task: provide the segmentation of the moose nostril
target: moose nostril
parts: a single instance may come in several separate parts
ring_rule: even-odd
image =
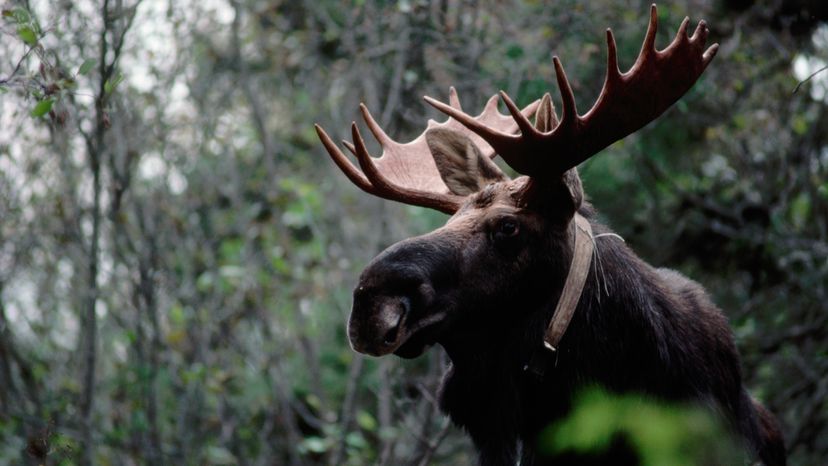
[[[399,325],[395,325],[384,335],[383,339],[383,343],[387,345],[395,344],[399,331]]]
[[[397,299],[396,308],[390,314],[394,316],[390,326],[383,336],[383,344],[388,345],[395,344],[398,340],[401,328],[402,325],[411,308],[411,300],[407,297],[404,296]]]

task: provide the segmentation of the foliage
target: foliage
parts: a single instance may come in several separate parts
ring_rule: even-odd
[[[581,394],[571,415],[565,420],[546,429],[542,435],[542,443],[548,456],[553,456],[572,464],[575,456],[584,457],[603,455],[615,459],[616,464],[622,464],[625,453],[638,464],[649,466],[721,464],[738,464],[744,462],[743,455],[725,428],[707,411],[700,407],[671,406],[634,395],[611,395],[599,389],[590,389]]]
[[[630,66],[642,39],[648,2],[505,2],[417,1],[383,2],[192,1],[164,2],[90,0],[81,2],[9,1],[0,5],[0,364],[0,464],[467,464],[474,460],[468,440],[441,416],[434,400],[446,361],[438,347],[414,361],[364,359],[349,349],[344,331],[353,283],[367,261],[390,243],[441,225],[444,215],[371,199],[349,184],[326,158],[311,125],[316,121],[343,137],[363,100],[391,134],[405,141],[438,115],[421,103],[422,94],[445,98],[449,85],[456,86],[466,109],[473,111],[500,88],[524,104],[555,88],[550,54],[561,55],[583,113],[598,94],[604,74],[603,28],[613,26],[622,66]],[[824,8],[809,1],[765,2],[686,0],[660,6],[659,44],[665,45],[684,16],[707,19],[721,51],[700,83],[658,121],[580,167],[586,190],[601,214],[650,264],[675,268],[704,284],[732,321],[751,391],[781,417],[793,464],[819,464],[828,454],[828,183],[828,82],[821,73],[792,93],[799,81],[826,64],[828,29]],[[592,395],[549,442],[564,449],[580,445],[576,432],[604,442],[619,430],[636,446],[652,441],[639,417],[653,420],[660,448],[680,437],[702,441],[721,432],[701,415]]]

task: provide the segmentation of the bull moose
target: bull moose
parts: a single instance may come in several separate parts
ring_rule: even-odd
[[[445,226],[427,234],[397,242],[373,259],[362,273],[354,292],[347,333],[354,350],[373,356],[392,354],[413,359],[434,343],[443,346],[451,362],[441,387],[440,406],[455,424],[466,429],[478,450],[480,465],[541,464],[535,442],[541,429],[568,414],[574,393],[586,385],[598,385],[614,392],[637,392],[660,399],[695,402],[721,413],[742,440],[749,454],[769,466],[785,465],[785,449],[776,418],[749,395],[742,381],[739,358],[727,320],[699,284],[672,270],[653,267],[641,260],[619,237],[597,221],[593,207],[586,201],[576,166],[616,141],[632,133],[658,117],[690,89],[717,53],[718,44],[706,47],[708,28],[703,20],[689,37],[686,17],[673,41],[663,50],[656,50],[657,11],[653,4],[643,46],[630,71],[619,71],[614,35],[607,29],[607,70],[603,88],[593,107],[582,116],[577,112],[574,95],[558,57],[552,58],[563,107],[559,118],[548,93],[522,110],[503,91],[499,94],[510,115],[498,112],[498,95],[493,96],[476,118],[464,112],[452,87],[448,104],[426,97],[427,102],[450,117],[443,123],[429,121],[426,131],[406,145],[393,141],[381,128],[363,104],[360,108],[367,126],[383,148],[381,158],[371,156],[355,122],[351,128],[353,142],[343,143],[358,158],[359,171],[318,124],[316,131],[336,165],[362,190],[385,199],[436,209],[451,215]],[[497,156],[522,176],[512,180],[491,160]]]

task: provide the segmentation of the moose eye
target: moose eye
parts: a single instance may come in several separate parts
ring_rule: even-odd
[[[512,238],[518,235],[520,231],[520,225],[515,219],[511,218],[503,218],[496,224],[494,232],[494,236],[496,240],[500,240],[505,239]]]

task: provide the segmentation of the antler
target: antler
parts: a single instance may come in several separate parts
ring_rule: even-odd
[[[505,161],[519,173],[536,177],[559,175],[582,162],[616,141],[636,131],[660,115],[690,89],[716,54],[718,43],[704,50],[708,30],[705,21],[700,21],[692,36],[687,38],[688,17],[683,20],[675,38],[668,47],[660,51],[656,50],[655,43],[657,16],[656,5],[651,5],[649,25],[642,48],[635,63],[628,72],[622,74],[618,67],[616,44],[611,30],[607,28],[608,63],[606,77],[602,91],[593,107],[584,116],[578,115],[573,92],[558,56],[552,57],[562,100],[563,111],[559,123],[551,105],[549,110],[552,123],[551,130],[538,129],[521,113],[505,92],[499,92],[520,130],[518,135],[509,134],[475,120],[461,111],[429,98],[428,103],[460,122],[488,142]]]
[[[424,132],[412,141],[404,144],[392,140],[374,119],[364,104],[360,104],[360,109],[367,126],[384,150],[380,158],[375,158],[370,155],[355,121],[351,127],[353,143],[343,141],[344,145],[355,155],[362,170],[357,169],[319,125],[315,125],[318,136],[333,160],[352,182],[365,191],[376,196],[409,204],[432,208],[447,213],[456,212],[464,198],[451,193],[443,181],[428,146]],[[517,131],[518,125],[513,116],[501,114],[497,109],[497,95],[491,97],[480,115],[472,117],[463,112],[455,89],[451,87],[449,96],[450,106],[427,97],[430,102],[436,102],[463,115],[466,120],[508,135]],[[427,129],[440,127],[459,132],[469,137],[483,154],[494,157],[495,151],[479,136],[452,117],[441,124],[432,120],[428,121]],[[515,111],[524,118],[531,116],[539,104],[537,100],[521,111],[515,107]]]

